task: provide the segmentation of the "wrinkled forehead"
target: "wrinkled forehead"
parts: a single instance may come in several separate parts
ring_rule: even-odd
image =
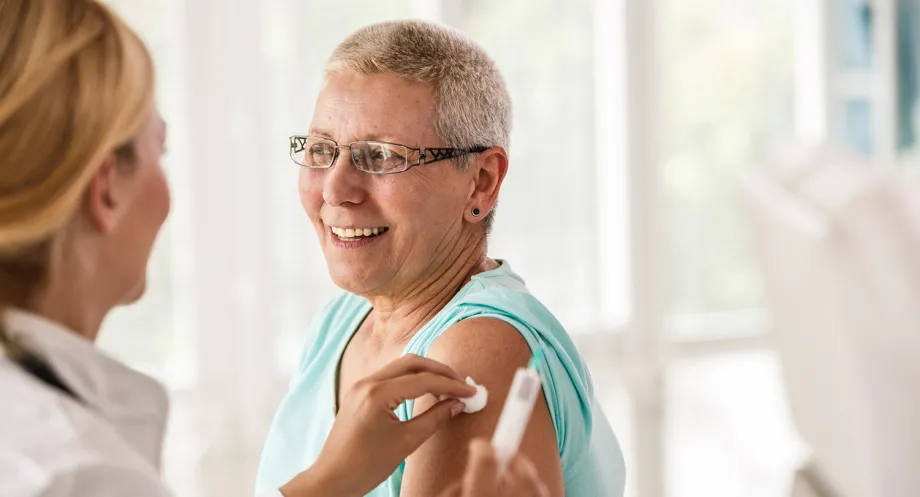
[[[431,85],[412,82],[401,77],[381,74],[361,75],[350,72],[330,74],[318,97],[309,133],[326,136],[342,143],[358,140],[374,140],[391,141],[411,146],[439,146],[435,132],[436,106],[435,92]]]

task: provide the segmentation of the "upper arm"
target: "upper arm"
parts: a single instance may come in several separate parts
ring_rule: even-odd
[[[488,389],[488,402],[484,410],[474,414],[461,414],[449,422],[448,426],[434,435],[407,459],[401,490],[402,497],[421,497],[437,495],[452,483],[460,479],[465,468],[469,443],[474,437],[491,439],[516,370],[527,365],[532,353],[521,334],[508,323],[494,318],[473,318],[457,323],[436,340],[429,351],[428,357],[447,364],[463,377],[469,376]],[[554,497],[564,495],[563,478],[555,431],[546,401],[541,391],[519,450],[532,461]],[[430,395],[415,401],[413,416],[421,414],[437,401]]]

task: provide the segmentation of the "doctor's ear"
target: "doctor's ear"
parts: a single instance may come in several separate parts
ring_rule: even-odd
[[[114,152],[107,155],[90,180],[84,196],[84,206],[88,219],[93,226],[103,233],[107,234],[113,231],[122,217],[127,207],[127,201],[130,195],[128,177],[130,173],[124,166],[124,152]]]

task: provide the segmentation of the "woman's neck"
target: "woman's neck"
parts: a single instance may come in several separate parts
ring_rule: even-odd
[[[385,343],[397,344],[407,341],[442,309],[446,306],[457,293],[474,275],[496,268],[498,264],[486,257],[486,243],[484,239],[470,245],[451,257],[445,257],[425,276],[400,295],[394,296],[376,296],[369,299],[374,309],[370,316],[373,320],[373,335]]]

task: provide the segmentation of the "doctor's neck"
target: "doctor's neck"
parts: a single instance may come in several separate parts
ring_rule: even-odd
[[[110,311],[118,304],[117,299],[107,298],[104,284],[100,284],[91,271],[81,270],[79,266],[63,264],[57,270],[36,293],[29,306],[29,310],[61,325],[94,343],[103,322]]]
[[[64,297],[59,293],[48,294],[45,298],[37,299],[32,309],[28,310],[57,323],[92,342],[96,340],[102,323],[109,311],[91,303],[77,295],[73,297]]]

